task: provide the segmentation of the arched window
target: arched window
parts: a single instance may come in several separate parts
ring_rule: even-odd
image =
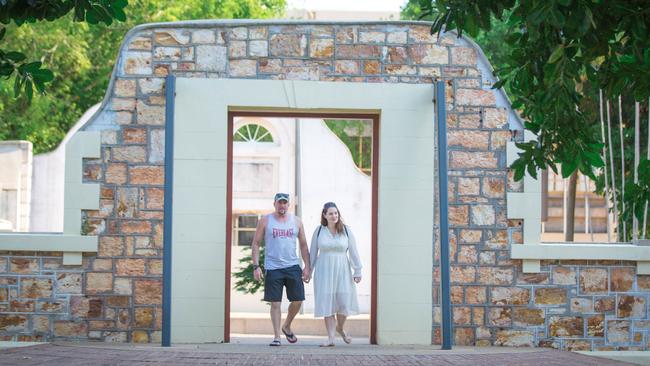
[[[242,125],[235,133],[233,139],[236,142],[253,142],[270,143],[274,142],[273,137],[267,129],[261,125],[253,123]]]

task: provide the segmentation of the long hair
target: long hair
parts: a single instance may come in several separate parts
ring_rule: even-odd
[[[327,219],[325,218],[325,214],[329,208],[335,208],[339,214],[337,223],[336,223],[335,227],[336,231],[338,234],[342,234],[345,230],[345,226],[343,222],[340,210],[338,208],[334,202],[328,202],[324,204],[321,214],[321,225],[327,227],[328,223]]]

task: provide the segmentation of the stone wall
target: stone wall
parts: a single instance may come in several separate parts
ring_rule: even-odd
[[[141,27],[131,32],[123,45],[109,92],[100,112],[85,128],[102,130],[102,158],[84,163],[84,179],[102,184],[100,210],[84,213],[83,233],[99,234],[99,252],[85,257],[82,267],[63,267],[61,257],[44,253],[0,253],[0,337],[7,340],[93,339],[106,341],[159,342],[161,337],[162,237],[164,166],[164,77],[171,73],[180,77],[280,79],[384,83],[429,83],[438,78],[447,82],[450,173],[449,188],[452,252],[452,290],[456,345],[548,346],[580,349],[618,347],[645,349],[650,338],[646,303],[650,278],[635,275],[633,266],[622,263],[544,263],[541,274],[521,274],[521,262],[509,260],[509,243],[521,241],[521,222],[506,219],[505,190],[522,188],[509,179],[505,159],[506,142],[510,138],[507,109],[497,106],[498,94],[483,83],[477,50],[464,40],[451,35],[431,36],[427,24],[405,23],[332,24],[241,22],[195,22]],[[439,343],[439,307],[435,307],[432,340]],[[440,270],[434,267],[434,279]]]

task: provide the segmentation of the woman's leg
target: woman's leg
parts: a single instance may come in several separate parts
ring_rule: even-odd
[[[334,315],[326,317],[325,316],[324,320],[328,336],[328,341],[321,346],[329,346],[334,345],[334,341],[336,324],[336,320]]]
[[[337,313],[336,315],[336,319],[337,323],[336,330],[342,337],[345,343],[350,344],[352,340],[351,339],[344,330],[344,325],[347,318],[347,316],[343,314]]]

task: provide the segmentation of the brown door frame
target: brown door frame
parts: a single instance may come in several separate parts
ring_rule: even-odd
[[[377,239],[378,205],[379,147],[379,132],[380,114],[344,112],[340,113],[298,112],[286,112],[272,111],[268,112],[254,111],[228,111],[227,162],[227,196],[226,219],[226,254],[224,324],[224,342],[230,342],[230,312],[231,274],[232,218],[233,133],[234,117],[300,118],[312,118],[317,119],[330,118],[361,119],[372,120],[373,124],[372,139],[372,172],[371,179],[372,183],[371,256],[371,295],[370,318],[370,344],[377,344]]]

